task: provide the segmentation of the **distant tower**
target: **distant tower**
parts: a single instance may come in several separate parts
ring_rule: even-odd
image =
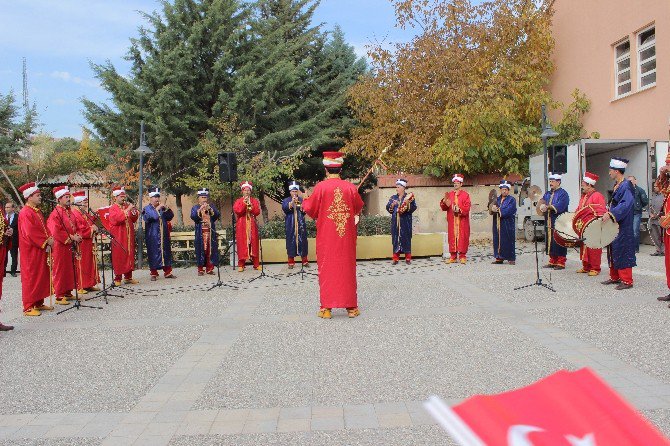
[[[27,58],[23,57],[23,67],[22,71],[23,75],[23,103],[24,111],[27,112],[29,108],[28,84],[27,77],[27,66],[26,59]]]

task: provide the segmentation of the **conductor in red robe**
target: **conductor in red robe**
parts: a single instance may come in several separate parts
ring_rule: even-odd
[[[51,273],[51,250],[55,241],[49,232],[43,215],[39,208],[42,200],[41,193],[35,182],[22,185],[19,190],[23,195],[26,203],[19,213],[19,241],[21,249],[20,263],[23,307],[24,315],[29,316],[40,316],[41,311],[54,310],[51,306],[45,305],[44,299],[52,294]]]
[[[13,230],[10,226],[9,221],[4,215],[0,215],[0,265],[4,265],[8,253],[11,246],[11,237],[13,233]],[[9,325],[5,325],[0,322],[0,331],[8,331],[13,330],[14,327]],[[4,274],[0,274],[0,300],[2,296],[2,289]]]
[[[576,212],[590,205],[597,205],[606,206],[606,201],[603,195],[594,188],[599,178],[599,176],[590,172],[585,172],[582,183],[582,194]],[[583,244],[580,249],[580,258],[582,261],[582,268],[576,271],[579,273],[586,273],[590,276],[597,276],[601,271],[602,248],[596,249],[587,247]]]
[[[356,187],[352,184],[341,179],[340,175],[344,158],[344,154],[337,152],[323,152],[323,162],[326,169],[326,179],[316,185],[311,196],[303,200],[303,210],[312,218],[316,220],[316,248],[320,290],[320,300],[321,306],[318,316],[325,319],[332,318],[332,308],[346,308],[350,318],[358,316],[356,264],[357,219],[363,207],[363,202]]]
[[[53,189],[53,193],[58,203],[47,220],[47,227],[55,240],[52,253],[53,263],[53,285],[57,304],[65,305],[69,304],[68,298],[72,298],[72,291],[77,285],[75,277],[75,263],[81,259],[79,243],[83,240],[78,231],[77,224],[70,205],[71,195],[68,186],[58,186]]]
[[[99,291],[97,285],[100,281],[95,250],[94,239],[98,231],[97,227],[94,223],[94,216],[90,215],[88,207],[88,198],[86,192],[82,190],[72,194],[74,204],[72,213],[76,220],[79,233],[82,237],[80,245],[80,252],[81,256],[79,260],[76,264],[79,294],[86,294],[91,291]]]
[[[259,201],[251,196],[253,186],[251,182],[245,181],[241,186],[242,197],[236,200],[233,206],[233,210],[236,216],[236,242],[238,259],[238,271],[243,272],[247,261],[252,260],[255,270],[260,270],[258,225],[256,219],[261,211]]]
[[[127,202],[127,197],[125,191],[122,187],[115,187],[112,192],[114,203],[110,206],[109,211],[110,232],[113,236],[115,240],[111,243],[112,259],[112,265],[114,273],[114,284],[117,286],[121,285],[122,275],[124,284],[136,284],[140,282],[132,278],[135,264],[135,224],[139,217],[139,212],[135,206]]]
[[[455,174],[452,180],[454,186],[454,190],[448,192],[440,202],[440,206],[442,210],[447,212],[446,216],[448,229],[448,237],[450,257],[445,263],[454,263],[460,260],[460,263],[465,264],[467,260],[467,252],[469,247],[470,231],[470,217],[471,201],[468,193],[462,189],[464,178],[462,174]]]

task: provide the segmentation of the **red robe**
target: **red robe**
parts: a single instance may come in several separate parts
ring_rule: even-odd
[[[0,235],[0,265],[4,266],[7,255],[11,242],[10,237],[4,235],[9,227],[9,222],[4,216],[0,214],[0,219],[4,220],[4,230]],[[0,274],[0,299],[2,296],[2,289],[4,274]]]
[[[453,258],[456,253],[461,253],[463,258],[468,251],[470,234],[470,217],[471,201],[469,195],[466,191],[461,189],[449,192],[447,196],[451,203],[448,207],[444,204],[444,199],[440,201],[440,206],[442,210],[447,212],[446,216],[448,225],[448,231],[449,251]],[[459,213],[454,213],[454,204],[459,207]]]
[[[130,273],[134,270],[135,262],[135,223],[138,219],[139,213],[135,208],[127,216],[125,210],[128,206],[127,204],[122,207],[115,203],[108,209],[110,226],[109,230],[115,239],[111,244],[113,269],[116,276]]]
[[[251,206],[251,210],[248,210],[247,206],[244,202],[243,196],[235,201],[233,208],[236,218],[236,241],[238,258],[242,261],[249,259],[250,257],[258,257],[259,253],[259,241],[258,226],[255,217],[259,216],[261,211],[259,202],[257,199],[250,197]],[[249,246],[251,249],[251,255],[249,252]]]
[[[321,308],[357,308],[356,250],[357,230],[354,217],[360,214],[363,207],[363,202],[356,187],[352,184],[339,178],[329,178],[317,184],[311,196],[303,201],[302,208],[311,218],[316,219],[317,230],[316,243],[317,262],[319,277]]]
[[[76,222],[71,210],[58,205],[54,209],[47,220],[47,227],[54,238],[54,243],[52,255],[53,261],[53,271],[52,269],[54,292],[58,298],[70,293],[75,287],[75,273],[72,255],[72,236],[78,233]],[[80,258],[79,251],[79,245],[76,248],[76,258]]]
[[[589,248],[584,245],[582,245],[580,249],[580,258],[583,264],[583,269],[587,271],[594,271],[601,272],[601,265],[602,249]],[[603,195],[599,191],[595,191],[589,194],[582,194],[576,212],[587,206],[593,204],[597,204],[606,206],[606,201]]]
[[[96,286],[100,281],[97,265],[97,261],[94,250],[94,235],[92,229],[92,217],[89,218],[81,209],[77,208],[72,212],[76,220],[79,234],[84,238],[80,244],[81,259],[76,263],[77,271],[77,276],[79,283],[79,289],[86,289]]]
[[[21,253],[19,260],[21,273],[22,296],[24,311],[28,311],[35,306],[41,306],[44,302],[44,298],[52,294],[50,263],[51,254],[46,251],[47,239],[51,237],[40,209],[26,205],[20,210],[18,227],[19,235],[19,242]]]

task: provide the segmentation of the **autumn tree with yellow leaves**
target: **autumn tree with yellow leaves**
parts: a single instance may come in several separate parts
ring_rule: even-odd
[[[374,159],[387,147],[384,162],[393,169],[438,176],[455,171],[467,173],[492,172],[524,172],[527,168],[527,157],[540,147],[541,104],[558,107],[546,90],[553,68],[551,57],[553,45],[551,27],[553,0],[494,0],[478,3],[468,0],[393,0],[399,27],[417,29],[419,34],[409,42],[396,44],[391,49],[381,44],[369,48],[373,70],[350,90],[350,105],[361,124],[347,144],[346,151]]]

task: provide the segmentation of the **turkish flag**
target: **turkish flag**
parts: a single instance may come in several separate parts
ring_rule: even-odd
[[[97,213],[102,223],[104,228],[109,231],[110,226],[109,217],[109,210],[111,206],[105,206],[105,207],[98,208]]]
[[[426,408],[461,445],[475,446],[589,446],[670,445],[669,441],[652,425],[590,369],[586,368],[574,372],[560,371],[524,388],[496,395],[485,396],[481,395],[475,396],[450,409],[435,396],[425,403]]]

